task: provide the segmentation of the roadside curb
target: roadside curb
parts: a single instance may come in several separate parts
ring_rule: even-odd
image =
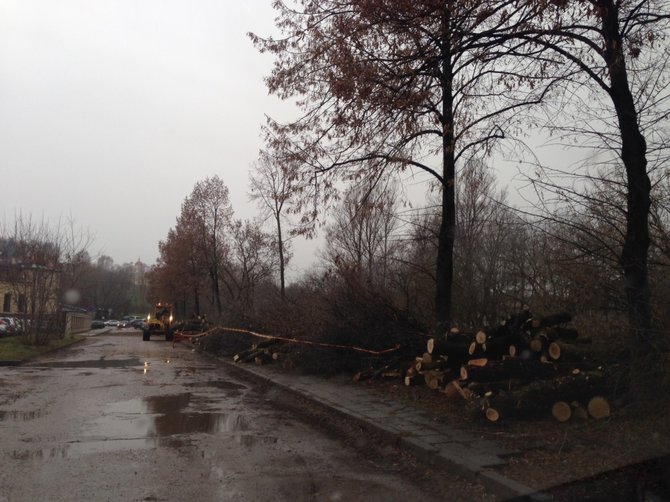
[[[439,450],[420,437],[403,435],[401,431],[391,426],[373,422],[368,418],[327,400],[315,393],[297,388],[289,384],[275,381],[272,377],[261,370],[242,366],[223,358],[202,351],[202,353],[216,359],[235,372],[248,376],[257,381],[269,384],[315,403],[342,417],[356,422],[364,429],[379,434],[388,443],[403,450],[427,464],[456,471],[466,479],[479,483],[496,494],[508,500],[542,502],[552,500],[551,496],[504,476],[490,467],[503,464],[491,462],[489,466],[482,466],[482,462],[475,462],[473,457],[466,451]]]
[[[17,367],[31,362],[38,358],[54,354],[74,346],[80,344],[85,341],[87,337],[82,334],[78,334],[74,336],[83,336],[83,337],[70,343],[66,345],[54,348],[48,351],[33,355],[24,359],[16,360],[0,360],[0,367]]]
[[[103,334],[105,334],[109,333],[112,329],[111,327],[104,327],[106,328],[91,329],[87,331],[81,333],[77,333],[77,335],[79,335],[87,337],[91,337]]]

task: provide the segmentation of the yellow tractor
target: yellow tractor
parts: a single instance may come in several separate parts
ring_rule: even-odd
[[[165,339],[169,341],[173,340],[173,307],[168,303],[163,303],[159,302],[155,304],[154,312],[147,317],[146,324],[143,333],[143,341],[149,341],[152,335],[165,335]]]

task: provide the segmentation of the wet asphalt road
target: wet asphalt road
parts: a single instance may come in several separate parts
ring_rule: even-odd
[[[75,500],[199,500],[289,500],[293,502],[307,500],[380,500],[431,499],[396,471],[363,458],[340,441],[307,424],[285,408],[275,406],[274,390],[232,377],[224,366],[183,346],[175,347],[163,341],[142,342],[138,331],[125,331],[93,337],[68,349],[21,367],[0,367],[0,501]]]

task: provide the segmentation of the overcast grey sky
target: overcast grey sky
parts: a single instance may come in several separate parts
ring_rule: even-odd
[[[55,221],[69,216],[96,235],[90,254],[105,253],[119,263],[140,259],[152,264],[157,256],[158,241],[164,238],[196,181],[217,174],[228,184],[236,217],[252,218],[257,210],[247,201],[249,167],[261,146],[260,127],[265,114],[287,114],[291,108],[268,95],[262,79],[270,71],[271,57],[258,54],[245,33],[272,33],[274,14],[269,0],[235,1],[203,0],[0,0],[0,205],[5,222],[12,221],[17,211]]]
[[[258,54],[246,34],[249,30],[263,35],[275,32],[271,0],[226,1],[207,0],[0,0],[0,218],[10,224],[18,212],[53,221],[70,218],[96,235],[90,254],[106,253],[118,263],[140,260],[153,264],[158,254],[158,243],[174,224],[182,203],[197,181],[218,174],[229,187],[237,218],[254,218],[258,209],[248,201],[248,171],[261,147],[260,130],[265,114],[286,119],[294,114],[292,106],[268,95],[263,79],[271,70],[272,56]],[[305,269],[312,261],[319,240],[294,242],[293,274]],[[428,174],[403,174],[403,184],[419,202],[424,198]],[[496,175],[503,184],[509,184],[517,168],[496,161]],[[559,151],[550,157],[565,165],[570,157]]]

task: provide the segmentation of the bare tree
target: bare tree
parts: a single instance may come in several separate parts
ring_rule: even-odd
[[[495,323],[509,305],[504,300],[507,287],[507,262],[508,251],[512,245],[513,234],[517,231],[514,220],[506,205],[506,190],[497,190],[494,177],[490,169],[482,159],[472,159],[460,170],[456,204],[457,218],[456,224],[459,237],[455,245],[455,261],[456,265],[455,282],[456,297],[455,307],[460,319],[477,326],[487,323]]]
[[[442,193],[436,271],[435,317],[442,328],[450,322],[452,304],[453,250],[455,235],[455,174],[457,164],[475,153],[489,152],[496,141],[505,137],[518,109],[541,101],[546,91],[530,79],[518,79],[519,71],[526,75],[529,62],[506,56],[516,54],[525,41],[504,46],[499,41],[523,28],[536,13],[535,6],[513,1],[478,2],[464,1],[439,2],[435,0],[378,2],[370,0],[330,1],[303,0],[295,9],[277,1],[278,25],[286,37],[279,39],[251,37],[260,49],[276,55],[275,67],[267,81],[270,91],[284,98],[296,96],[304,113],[300,119],[285,125],[270,121],[269,130],[272,147],[299,161],[301,178],[311,180],[313,189],[301,193],[306,216],[314,216],[313,197],[328,202],[335,199],[339,180],[375,179],[383,170],[415,168],[431,174],[439,185]]]
[[[229,245],[230,251],[228,259],[223,267],[223,283],[228,293],[236,312],[229,312],[230,317],[249,321],[252,317],[256,289],[276,272],[278,265],[276,259],[276,242],[271,235],[263,231],[258,223],[238,220],[233,222],[230,231]]]
[[[61,282],[63,271],[63,251],[66,240],[64,229],[59,225],[50,225],[46,220],[36,221],[30,216],[17,215],[11,227],[2,229],[2,253],[0,264],[3,282],[8,285],[17,305],[19,315],[23,318],[24,324],[23,336],[27,344],[45,344],[53,334],[62,335],[58,323],[58,314],[61,303]],[[83,255],[85,249],[71,249],[74,255]],[[75,242],[85,243],[89,241],[84,239]]]
[[[360,272],[368,284],[385,288],[388,282],[389,265],[394,249],[393,234],[396,227],[396,222],[394,213],[397,199],[397,187],[392,184],[375,184],[371,186],[364,185],[350,188],[345,194],[335,215],[335,222],[326,230],[328,260],[340,268],[354,269]]]
[[[285,299],[285,268],[288,262],[288,245],[283,233],[283,223],[290,198],[296,194],[298,188],[294,168],[288,163],[281,162],[277,157],[265,152],[261,152],[259,160],[254,164],[254,172],[250,174],[251,199],[257,201],[263,212],[270,215],[275,221],[277,240],[277,248],[279,256],[280,291],[282,300]]]
[[[208,272],[213,299],[219,318],[223,311],[220,288],[221,280],[221,264],[225,262],[228,249],[225,241],[226,230],[230,228],[233,211],[230,203],[228,189],[221,178],[215,176],[196,183],[191,193],[186,199],[182,208],[182,217],[187,218],[193,223],[194,235]]]
[[[604,120],[600,129],[590,124],[572,131],[580,135],[594,133],[600,142],[617,151],[617,158],[613,165],[620,163],[624,166],[625,227],[619,261],[623,275],[629,322],[632,332],[630,348],[633,358],[633,378],[641,391],[635,395],[640,396],[655,388],[661,363],[655,334],[652,325],[648,269],[648,255],[650,243],[649,218],[651,204],[650,155],[657,159],[659,149],[649,149],[649,140],[655,140],[658,136],[654,129],[668,117],[666,106],[668,94],[666,89],[668,53],[666,43],[662,41],[667,34],[670,17],[670,6],[663,0],[577,0],[566,2],[547,2],[535,28],[520,36],[525,40],[552,51],[578,70],[582,78],[577,76],[566,83],[571,96],[580,96],[570,84],[586,82],[605,96],[611,112],[600,116],[611,119],[612,128]],[[579,110],[590,120],[597,117],[591,112],[597,97]]]

